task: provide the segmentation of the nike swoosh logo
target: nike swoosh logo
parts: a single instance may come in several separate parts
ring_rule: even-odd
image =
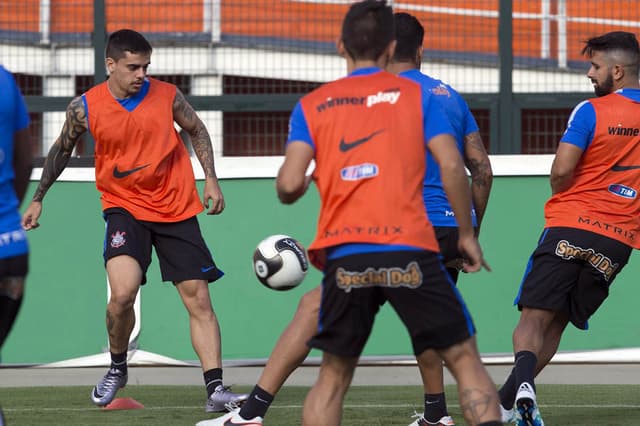
[[[248,421],[241,423],[236,423],[229,419],[222,425],[225,426],[260,426],[263,424],[261,423],[257,423],[249,421]]]
[[[215,266],[211,266],[209,267],[203,267],[201,268],[201,272],[205,273],[206,272],[210,271],[215,268]]]
[[[145,168],[149,166],[151,164],[146,164],[141,166],[127,170],[122,171],[118,170],[118,166],[115,166],[113,172],[113,176],[118,179],[126,177],[133,173]]]
[[[624,171],[640,169],[640,165],[634,165],[624,166],[615,164],[611,169],[611,171],[617,172]]]
[[[382,129],[374,132],[367,136],[360,139],[350,142],[345,142],[343,137],[341,140],[340,143],[340,151],[345,152],[371,140],[373,137],[385,131]]]

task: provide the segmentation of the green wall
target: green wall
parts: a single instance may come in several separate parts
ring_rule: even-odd
[[[104,322],[107,292],[102,257],[104,230],[98,194],[93,183],[57,182],[45,199],[40,228],[29,233],[32,250],[29,275],[23,309],[2,353],[2,363],[43,363],[96,354],[106,350],[107,338]],[[213,304],[220,321],[225,359],[267,358],[280,333],[293,315],[300,296],[320,282],[320,273],[312,270],[301,286],[289,292],[275,292],[262,287],[253,274],[251,257],[256,243],[268,235],[282,233],[293,235],[306,245],[312,240],[319,202],[314,189],[293,206],[283,206],[276,199],[273,178],[222,180],[227,207],[222,216],[199,216],[203,232],[218,264],[226,273],[225,277],[211,286]],[[511,335],[519,314],[512,303],[528,258],[536,244],[543,222],[543,205],[549,194],[548,177],[496,177],[480,240],[492,271],[461,275],[459,285],[476,322],[480,349],[484,354],[511,352]],[[186,313],[173,286],[159,281],[159,271],[155,258],[148,275],[149,282],[142,290],[142,333],[139,341],[141,349],[182,360],[197,360],[190,342]],[[638,346],[639,330],[630,319],[640,292],[634,282],[639,267],[633,255],[630,265],[619,276],[606,303],[590,322],[589,332],[567,329],[560,350],[580,350]],[[365,350],[365,355],[410,355],[411,350],[407,334],[391,310],[385,307],[377,319],[373,334]]]

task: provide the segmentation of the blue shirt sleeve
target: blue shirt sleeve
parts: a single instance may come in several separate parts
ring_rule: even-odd
[[[441,105],[429,91],[422,90],[423,121],[425,141],[427,144],[432,138],[441,134],[449,134],[455,138],[455,133],[444,110]]]
[[[570,143],[582,149],[583,151],[587,149],[594,137],[595,125],[595,111],[592,104],[588,101],[583,101],[575,107],[570,116],[568,121],[567,128],[560,140],[560,142]]]
[[[295,106],[290,116],[289,125],[289,132],[286,144],[288,144],[293,141],[300,141],[308,143],[315,151],[315,145],[310,134],[305,116],[300,101]]]

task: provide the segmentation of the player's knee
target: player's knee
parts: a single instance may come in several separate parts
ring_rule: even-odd
[[[469,338],[438,352],[440,356],[445,362],[449,366],[479,362],[480,357],[479,356],[474,338]]]
[[[433,349],[428,349],[430,350],[426,350],[418,356],[416,358],[419,368],[423,370],[433,368],[441,368],[442,364],[442,360],[439,354]]]
[[[189,314],[193,318],[197,318],[205,320],[210,320],[216,317],[212,306],[210,298],[200,297],[195,295],[192,297],[184,297],[183,302]]]
[[[554,312],[545,310],[524,308],[521,315],[518,323],[513,332],[513,338],[514,344],[520,340],[528,340],[533,336],[542,336],[549,326],[554,316]]]
[[[112,292],[110,296],[109,303],[109,310],[115,313],[120,313],[132,309],[135,301],[136,293],[124,292]]]
[[[330,394],[338,395],[343,397],[348,389],[352,381],[355,368],[357,362],[357,358],[349,359],[342,359],[337,362],[334,357],[335,356],[325,353],[323,355],[323,362],[321,366],[321,373],[318,377],[318,382],[323,387],[328,390]],[[328,359],[328,355],[334,359]]]
[[[302,296],[298,306],[297,315],[313,316],[313,318],[317,318],[320,307],[321,297],[321,292],[319,288],[315,288]]]

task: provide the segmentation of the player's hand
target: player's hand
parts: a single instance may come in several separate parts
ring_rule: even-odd
[[[473,235],[468,237],[460,237],[458,244],[459,251],[463,254],[464,258],[462,269],[465,272],[477,272],[484,267],[487,271],[491,271],[491,269],[483,256],[482,250],[477,239]]]
[[[220,187],[218,183],[217,179],[211,178],[206,178],[204,190],[203,195],[203,203],[208,215],[216,215],[222,213],[225,207],[225,201]],[[211,208],[209,206],[211,202]]]
[[[42,210],[42,202],[38,201],[32,201],[27,208],[24,213],[21,220],[21,224],[23,228],[28,231],[36,228],[40,226],[38,220],[41,214]]]

